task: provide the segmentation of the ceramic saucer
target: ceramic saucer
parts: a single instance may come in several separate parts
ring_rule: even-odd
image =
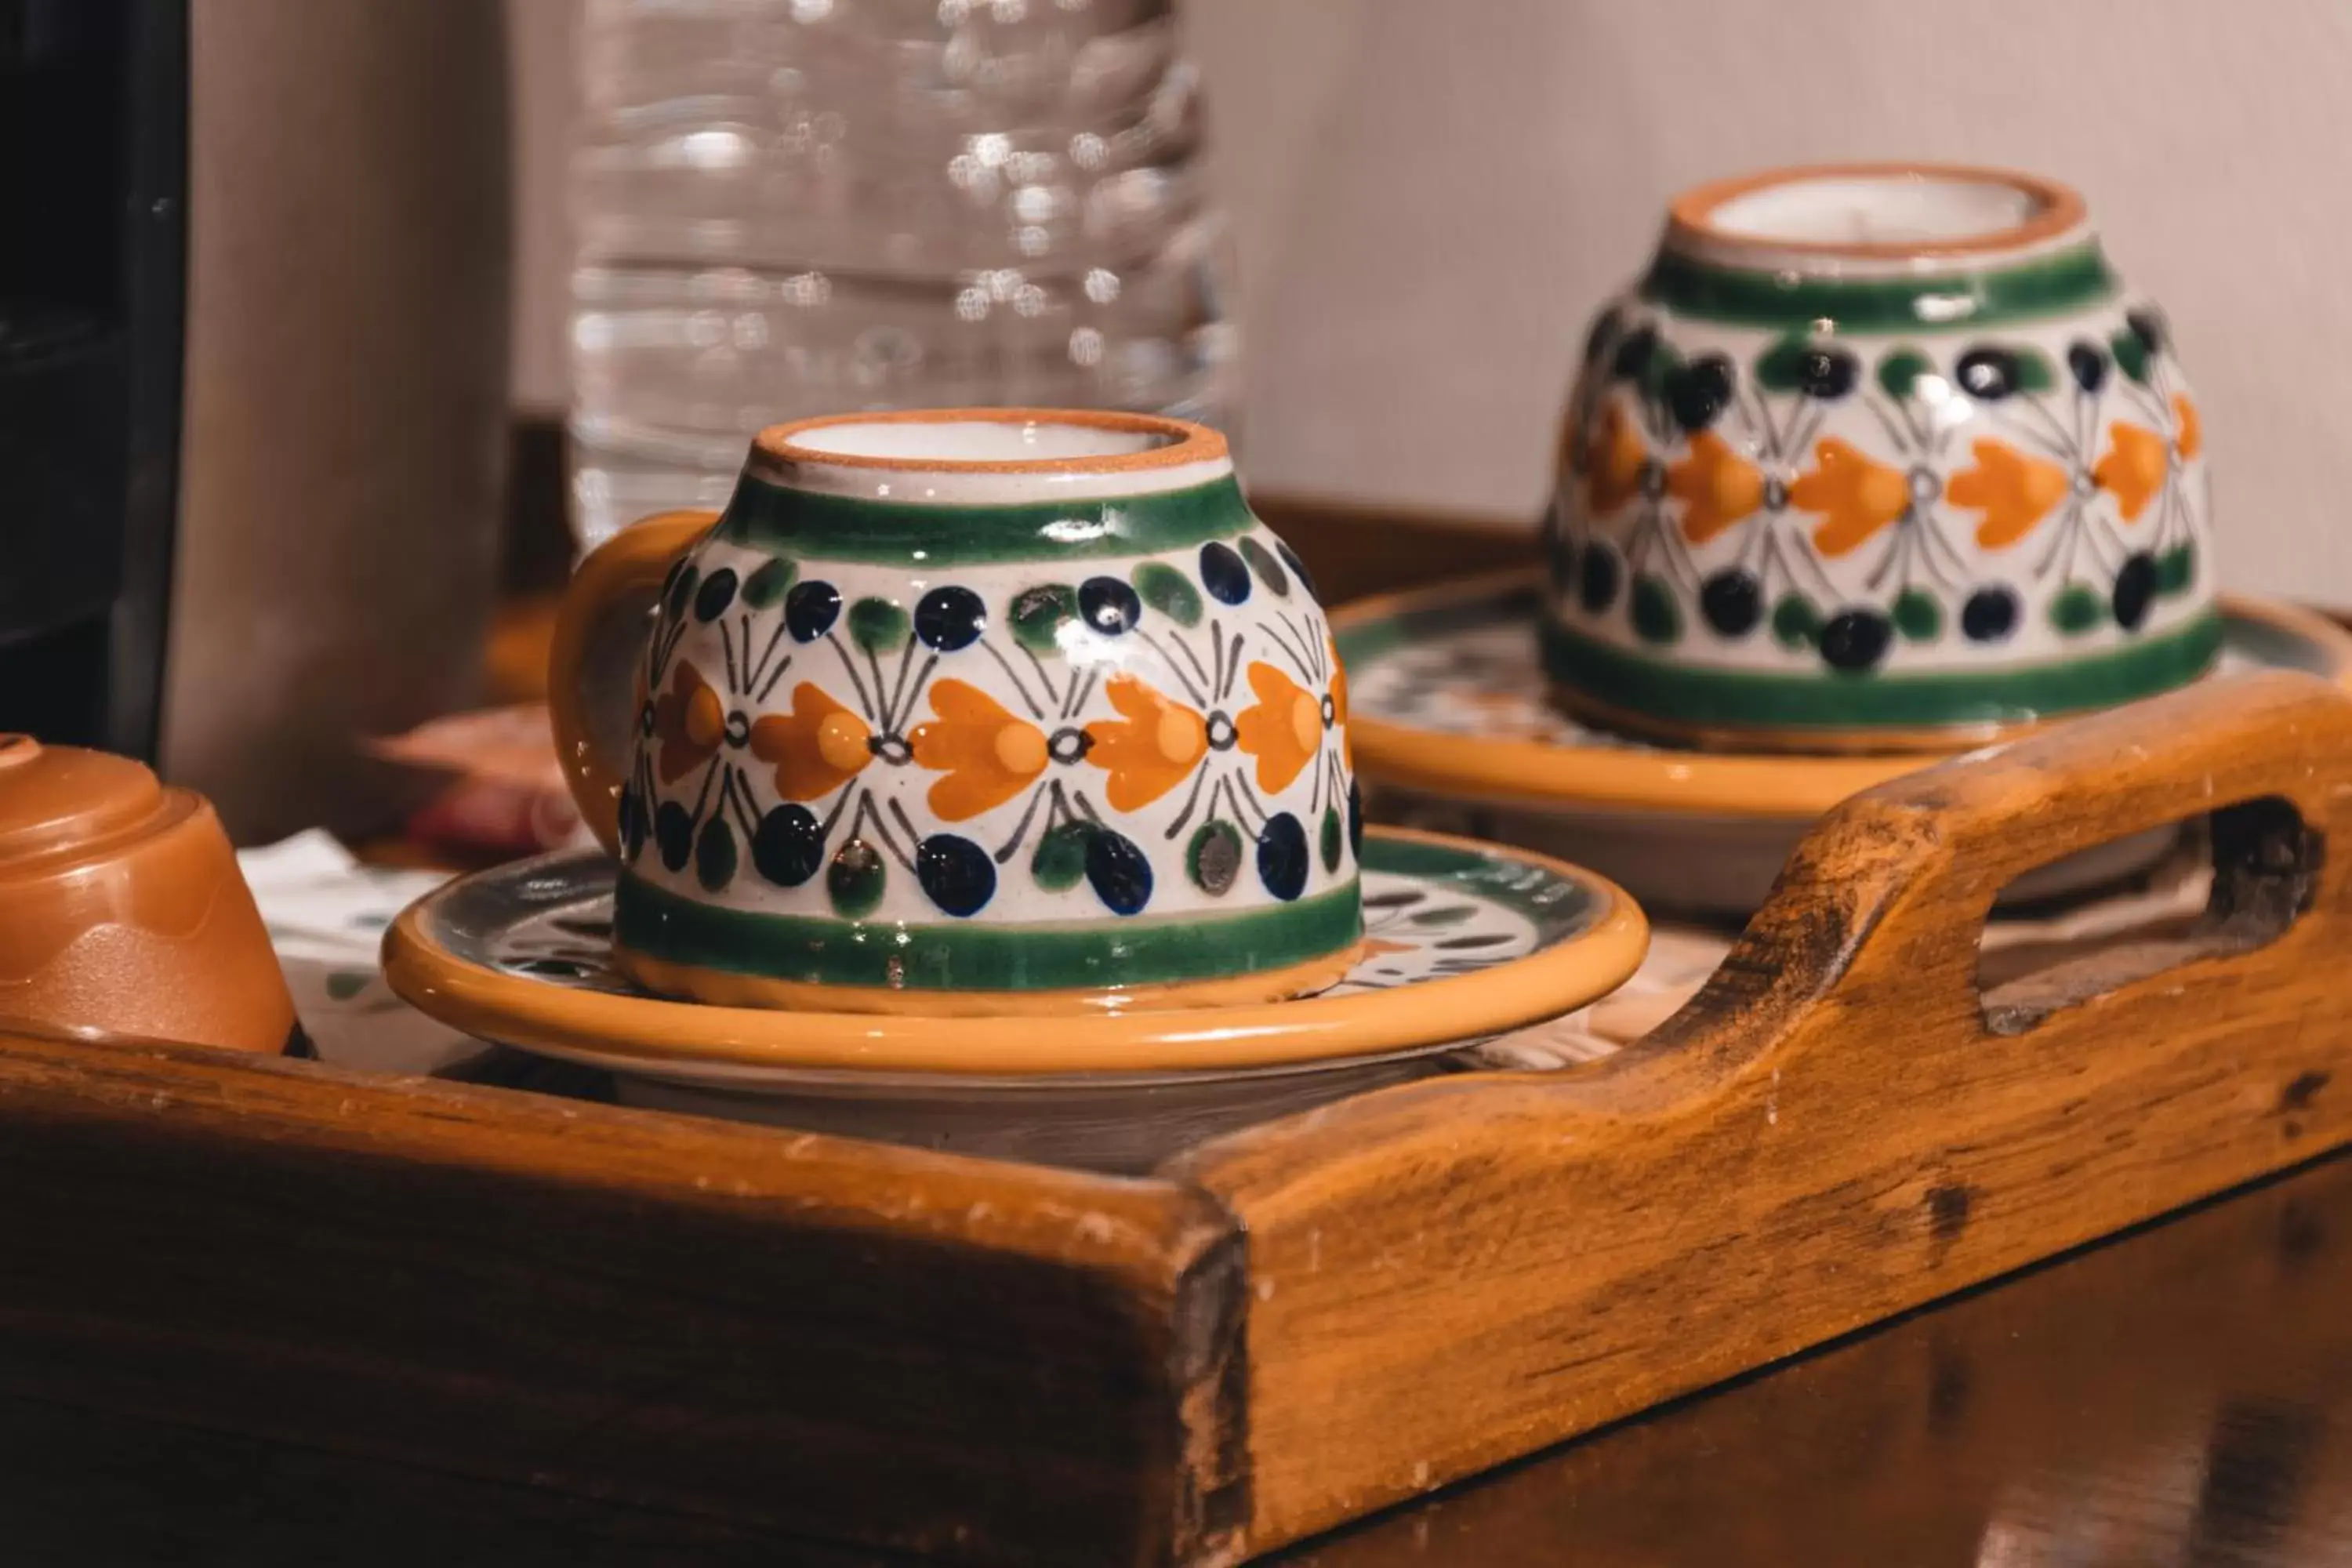
[[[1538,578],[1516,571],[1358,603],[1332,616],[1336,642],[1349,675],[1349,735],[1375,812],[1390,819],[1528,847],[1588,866],[1622,884],[1652,910],[1744,917],[1761,902],[1790,852],[1812,821],[1846,796],[1936,761],[1918,756],[1741,754],[1672,750],[1590,730],[1561,716],[1548,703],[1536,650]],[[2308,670],[2352,689],[2352,636],[2319,616],[2274,602],[2224,595],[2225,643],[2220,670],[2277,668]],[[2139,873],[2160,860],[2177,836],[2169,830],[2117,841],[2042,868],[2009,889],[2014,902],[2069,895]]]
[[[610,967],[611,863],[596,851],[563,852],[463,878],[410,906],[387,934],[383,957],[392,988],[424,1012],[485,1039],[674,1079],[740,1089],[806,1072],[1062,1076],[1272,1068],[1430,1049],[1552,1017],[1607,994],[1637,967],[1647,939],[1646,921],[1624,892],[1600,878],[1533,853],[1403,831],[1374,831],[1363,845],[1367,939],[1362,957],[1340,983],[1315,995],[1266,1005],[1119,1012],[1039,1022],[1014,1017],[931,1018],[730,1008],[667,1000],[636,992]]]
[[[458,879],[408,908],[387,933],[383,958],[392,988],[426,1014],[483,1039],[609,1072],[623,1102],[960,1151],[1119,1172],[1139,1171],[1213,1133],[1437,1071],[1460,1049],[1496,1034],[1570,1011],[1613,990],[1638,967],[1649,937],[1645,919],[1611,882],[1538,855],[1412,832],[1374,828],[1362,847],[1368,948],[1345,980],[1315,996],[1260,1006],[1056,1018],[1049,1029],[1010,1018],[929,1019],[721,1008],[644,995],[609,967],[612,863],[595,850],[554,854]]]

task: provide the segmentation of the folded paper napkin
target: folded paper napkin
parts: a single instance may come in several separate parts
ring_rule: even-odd
[[[315,829],[266,847],[239,852],[239,864],[263,916],[292,994],[298,1017],[317,1055],[336,1064],[373,1070],[428,1075],[481,1053],[482,1045],[416,1011],[393,994],[383,979],[379,951],[384,931],[404,905],[446,880],[442,872],[387,869],[362,865],[331,836]]]

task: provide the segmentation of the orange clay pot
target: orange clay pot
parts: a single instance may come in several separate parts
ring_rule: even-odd
[[[211,805],[187,790],[163,787],[148,768],[126,758],[77,748],[44,747],[26,736],[0,734],[0,1027],[17,1020],[78,1032],[96,1030],[275,1054],[287,1047],[295,1022],[290,997],[257,907]]]

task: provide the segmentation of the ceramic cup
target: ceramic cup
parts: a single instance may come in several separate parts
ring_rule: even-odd
[[[2110,268],[2075,192],[2040,177],[1968,168],[1865,164],[1780,171],[1700,186],[1675,199],[1648,272],[1593,322],[1568,411],[1548,544],[1552,585],[1542,630],[1546,665],[1560,701],[1581,719],[1684,743],[1801,750],[1933,750],[1988,740],[2049,717],[2145,697],[2196,679],[2218,654],[2203,432],[2162,314]]]
[[[583,815],[621,863],[614,921],[618,965],[648,990],[726,1005],[961,1015],[1267,1001],[1322,987],[1348,969],[1360,940],[1360,808],[1345,738],[1346,689],[1311,583],[1296,556],[1249,512],[1219,434],[1173,418],[1097,412],[959,410],[842,416],[763,431],[724,514],[671,513],[627,530],[587,559],[565,598],[551,684],[558,742]]]
[[[288,1049],[296,1030],[293,1005],[268,931],[217,816],[203,796],[161,784],[146,766],[129,758],[72,747],[42,745],[28,735],[0,734],[0,1030],[19,1020],[68,1032],[146,1037],[272,1055]]]

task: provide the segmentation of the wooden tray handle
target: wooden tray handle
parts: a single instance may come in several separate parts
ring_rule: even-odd
[[[2352,700],[2315,676],[2270,671],[2230,679],[2055,727],[2024,741],[1972,752],[1869,790],[1828,818],[1814,837],[1817,843],[1893,816],[1928,816],[1941,848],[1933,875],[1947,895],[1988,900],[2021,875],[2075,853],[2258,796],[2300,799],[2325,815],[2338,791],[2315,788],[2315,744],[2352,747]]]
[[[1817,825],[1730,955],[1691,1004],[1633,1047],[1581,1068],[1549,1073],[1472,1073],[1398,1087],[1227,1136],[1170,1163],[1161,1173],[1210,1192],[1247,1228],[1251,1547],[1259,1549],[1742,1371],[2352,1140],[2352,1023],[2334,980],[2352,935],[2347,869],[2324,851],[2352,814],[2352,699],[2313,677],[2271,674],[2213,682],[1939,765],[1853,798]],[[2117,947],[2089,966],[2035,974],[2032,995],[1979,994],[1979,940],[1995,895],[2021,872],[2074,852],[2210,811],[2219,814],[2214,900],[2192,937]]]
[[[2023,741],[1964,755],[1859,795],[1832,812],[1808,835],[1722,969],[1693,1004],[1643,1043],[1649,1050],[1668,1049],[1735,1016],[1752,1026],[1832,998],[1850,1005],[1902,1005],[1920,1026],[1980,1011],[1985,1027],[2011,1034],[2073,1003],[2142,989],[2158,973],[2267,943],[2315,908],[2339,918],[2347,912],[2343,868],[2326,865],[2326,841],[2352,817],[2352,698],[2315,676],[2273,671],[2231,678],[2059,726]],[[2207,918],[2195,937],[2114,956],[2001,1001],[1978,997],[1978,949],[1985,921],[2000,889],[2024,873],[2099,845],[2188,820],[2212,812],[2217,879]]]

